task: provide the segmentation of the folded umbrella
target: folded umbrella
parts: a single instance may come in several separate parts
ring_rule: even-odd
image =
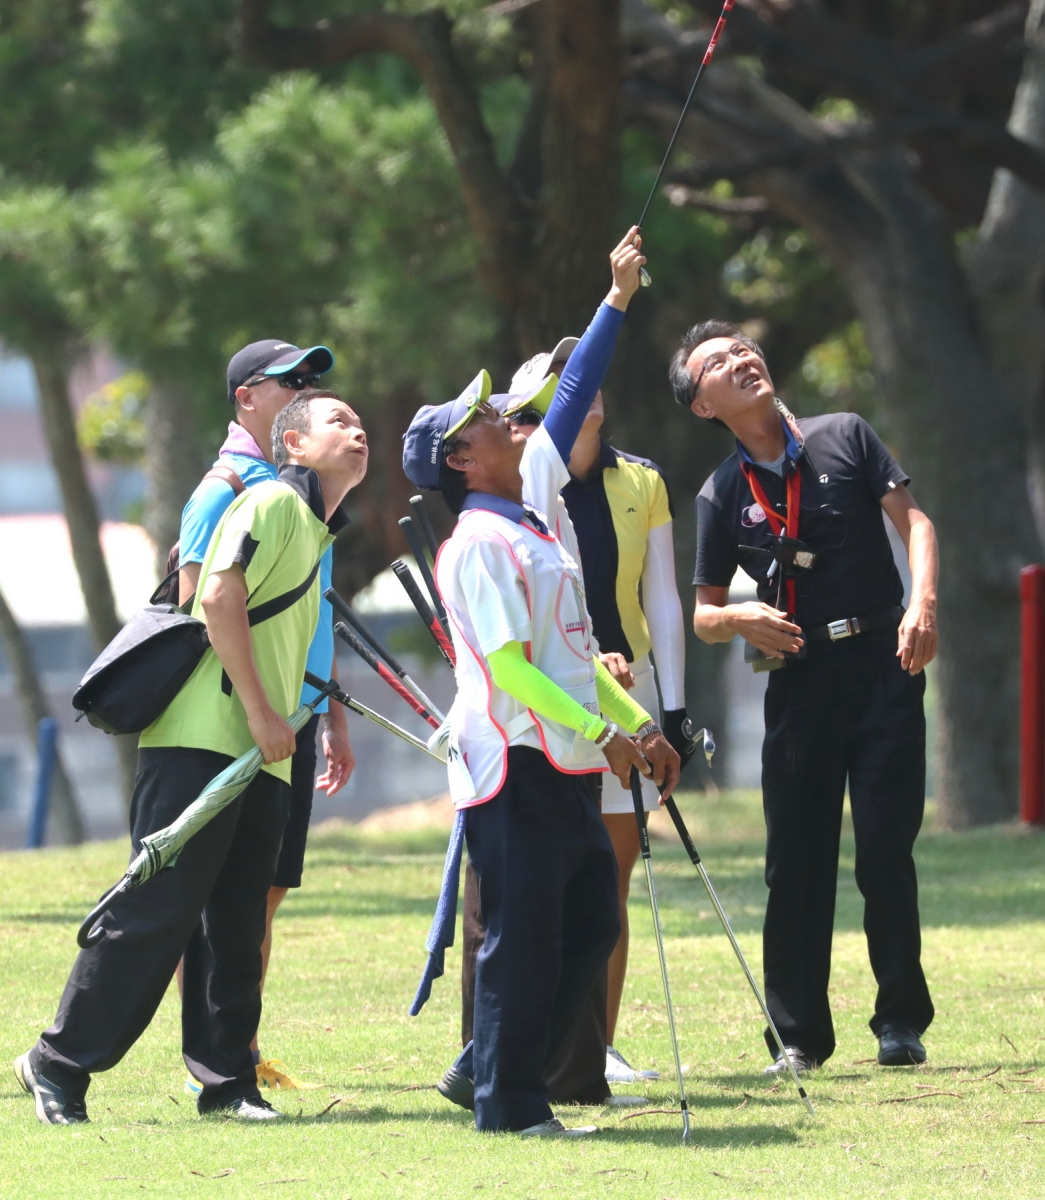
[[[185,809],[170,825],[144,837],[141,851],[131,862],[122,879],[103,896],[81,924],[77,936],[79,947],[86,949],[104,937],[104,930],[95,924],[118,896],[143,884],[160,871],[174,865],[183,847],[195,834],[238,796],[254,779],[264,762],[261,750],[255,747],[237,759],[211,781],[196,800]],[[300,706],[287,720],[293,731],[298,732],[314,714],[315,705],[338,686],[333,680],[310,703]]]

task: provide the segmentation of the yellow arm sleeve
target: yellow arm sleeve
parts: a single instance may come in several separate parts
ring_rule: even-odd
[[[607,725],[601,717],[588,711],[526,659],[521,642],[511,641],[487,656],[494,684],[540,716],[579,732],[589,741],[596,741],[606,731]]]
[[[632,734],[653,718],[636,703],[616,681],[601,661],[596,658],[596,684],[599,703],[602,713],[628,734]]]

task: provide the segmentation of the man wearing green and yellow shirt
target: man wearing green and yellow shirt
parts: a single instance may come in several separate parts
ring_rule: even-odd
[[[17,1079],[35,1099],[38,1119],[51,1125],[86,1122],[85,1095],[93,1073],[114,1067],[148,1026],[183,955],[182,1050],[188,1069],[203,1086],[197,1101],[199,1113],[222,1111],[241,1119],[262,1120],[280,1116],[259,1095],[250,1044],[261,1014],[261,952],[266,906],[288,811],[291,759],[297,739],[286,718],[297,707],[319,604],[317,563],[344,519],[337,506],[367,471],[367,440],[356,414],[333,393],[310,388],[297,396],[276,418],[272,442],[280,478],[248,489],[230,505],[217,528],[202,566],[193,612],[206,622],[211,647],[168,709],[141,735],[138,773],[132,805],[132,855],[139,853],[142,837],[171,823],[218,773],[255,744],[263,751],[264,766],[244,792],[189,841],[173,866],[124,898],[102,917],[105,937],[77,957],[53,1025],[15,1065]],[[259,621],[266,604],[276,612]]]

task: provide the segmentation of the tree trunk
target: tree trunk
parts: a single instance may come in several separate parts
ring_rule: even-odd
[[[121,626],[100,539],[100,522],[96,503],[89,485],[77,438],[74,415],[68,389],[68,361],[62,352],[34,352],[31,356],[36,374],[40,396],[42,422],[53,466],[58,477],[74,560],[96,649],[100,651],[116,636]],[[136,770],[136,736],[126,735],[115,738],[120,770],[122,795],[125,806],[129,810]]]
[[[912,490],[937,525],[941,549],[939,695],[939,777],[944,819],[954,828],[1010,818],[1016,811],[1018,767],[1018,570],[1037,550],[1027,499],[1021,409],[988,358],[950,236],[933,201],[918,187],[905,152],[853,153],[840,163],[788,170],[767,170],[748,179],[751,190],[766,197],[780,212],[809,229],[838,265],[865,327],[891,437],[913,479]],[[746,147],[762,148],[776,139],[823,136],[807,113],[774,89],[725,65],[708,74],[702,113],[687,123],[686,140],[697,155],[736,153],[730,142],[743,128]],[[652,107],[664,122],[664,105]]]
[[[1024,184],[1005,169],[996,171],[987,207],[977,238],[966,256],[966,267],[978,303],[983,329],[999,371],[1025,412],[1028,435],[1030,496],[1040,539],[1045,540],[1045,310],[1045,194]],[[1033,0],[1027,18],[1023,68],[1008,127],[1010,132],[1036,147],[1045,148],[1045,0]]]
[[[170,382],[154,381],[145,408],[145,470],[147,478],[147,497],[145,513],[145,527],[155,547],[159,577],[165,574],[169,550],[179,540],[182,510],[205,470],[198,434],[198,424],[194,403],[181,387]]]
[[[35,751],[37,727],[42,720],[53,716],[28,642],[5,598],[0,591],[0,631],[5,653],[15,678],[28,735]],[[84,827],[73,790],[59,749],[57,753],[51,793],[51,817],[56,843],[66,845],[80,844],[84,839]]]

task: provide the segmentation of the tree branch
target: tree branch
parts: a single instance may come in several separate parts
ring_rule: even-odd
[[[412,16],[376,13],[325,21],[309,27],[278,27],[268,20],[268,0],[239,0],[239,34],[240,51],[247,60],[278,70],[313,68],[343,62],[363,54],[385,52],[400,56],[416,70],[440,118],[461,178],[464,199],[473,230],[488,259],[493,290],[504,296],[516,274],[521,251],[522,214],[520,205],[497,162],[493,140],[485,124],[473,86],[452,45],[450,19],[439,9]]]

